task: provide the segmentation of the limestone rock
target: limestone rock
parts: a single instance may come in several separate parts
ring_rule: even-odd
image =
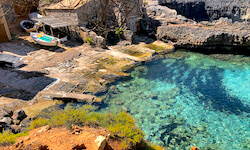
[[[164,6],[158,5],[158,2],[150,2],[152,3],[148,3],[150,4],[146,6],[147,11],[147,15],[151,17],[157,17],[164,18],[168,17],[166,18],[171,18],[176,19],[177,15],[177,11]]]
[[[125,39],[126,40],[127,40],[129,45],[131,45],[131,44],[133,41],[133,32],[130,30],[125,30],[123,33],[123,35]]]
[[[86,147],[83,143],[81,144],[74,144],[71,146],[71,150],[75,150],[86,149]]]
[[[88,43],[98,46],[96,47],[106,48],[106,43],[105,38],[104,38],[101,36],[99,36],[94,32],[83,26],[80,27],[81,31],[80,32],[82,40],[85,42],[90,42]]]
[[[12,119],[16,120],[20,120],[21,121],[28,116],[26,114],[24,111],[25,110],[17,110],[15,111],[14,112],[14,113],[12,117]]]
[[[196,49],[203,49],[211,53],[215,50],[225,51],[225,53],[236,53],[240,54],[249,55],[249,51],[250,39],[249,33],[250,23],[246,22],[242,23],[236,22],[231,24],[226,21],[220,20],[213,27],[208,26],[188,25],[179,24],[168,26],[162,26],[158,27],[156,37],[158,39],[166,42],[171,41],[176,43],[175,48]]]
[[[12,129],[11,125],[4,124],[0,125],[3,127],[0,127],[1,131],[3,130],[6,131],[14,132],[13,127]]]
[[[30,123],[34,120],[33,119],[28,117],[22,120],[21,125],[22,131],[24,131],[28,126],[29,128]]]
[[[52,128],[48,125],[45,126],[41,128],[41,129],[36,132],[40,133],[45,132],[51,129]]]
[[[21,126],[17,125],[13,125],[9,126],[11,127],[13,132],[16,133],[22,132],[21,131]]]
[[[8,112],[3,108],[0,108],[0,119],[2,119],[4,117],[9,117],[10,116]]]
[[[0,124],[2,124],[11,125],[13,121],[12,120],[10,117],[5,117],[0,120]]]
[[[97,143],[98,149],[96,150],[104,150],[107,144],[107,139],[103,136],[100,135],[100,137],[99,135],[95,141]]]
[[[82,130],[79,126],[72,124],[72,130],[73,128],[72,134],[79,134]]]
[[[173,9],[176,9],[178,13],[186,17],[191,19],[195,19],[197,21],[202,21],[215,20],[220,18],[221,17],[227,17],[233,20],[234,21],[250,21],[250,5],[249,0],[199,0],[201,1],[193,0],[158,0],[159,4],[162,5],[166,6]]]
[[[19,120],[13,120],[13,123],[16,125],[18,125],[22,122]]]

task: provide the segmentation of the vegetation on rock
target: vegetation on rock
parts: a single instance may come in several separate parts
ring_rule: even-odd
[[[9,131],[2,131],[4,132],[0,133],[0,146],[3,145],[5,145],[14,144],[16,139],[19,137],[25,136],[28,135],[28,132],[21,133],[15,134]]]
[[[96,127],[99,126],[109,129],[107,130],[111,133],[111,137],[116,138],[122,139],[122,147],[132,147],[139,143],[143,140],[144,134],[138,127],[136,127],[134,119],[129,114],[125,112],[121,112],[116,114],[107,113],[103,113],[93,112],[94,108],[90,106],[86,106],[81,108],[75,108],[68,106],[63,110],[59,111],[54,111],[50,113],[45,113],[40,117],[33,121],[30,126],[30,130],[31,129],[50,124],[52,127],[56,127],[65,126],[70,129],[72,124],[83,126],[87,125],[88,126],[92,126]]]

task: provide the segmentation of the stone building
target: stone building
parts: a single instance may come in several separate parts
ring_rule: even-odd
[[[96,18],[98,13],[99,14],[103,12],[100,12],[101,5],[102,5],[108,0],[63,0],[55,4],[52,4],[46,7],[44,7],[45,15],[52,16],[56,17],[74,24],[79,26],[86,25],[92,20],[96,19],[100,19],[101,18]],[[127,15],[128,19],[130,17],[140,16],[140,11],[142,4],[142,0],[123,0],[133,7],[132,9]],[[115,6],[109,5],[108,8],[108,13],[113,15],[108,16],[111,18],[116,18],[118,22],[119,16],[124,15],[126,15],[118,12],[119,6]],[[120,0],[116,0],[114,1],[118,1]]]
[[[46,16],[52,16],[60,19],[64,21],[69,22],[75,25],[70,27],[65,28],[64,31],[68,32],[71,35],[78,38],[82,38],[82,32],[89,32],[85,30],[93,25],[98,19],[101,20],[102,14],[103,9],[108,0],[63,0],[59,2],[42,8]],[[110,2],[107,6],[108,18],[107,17],[108,22],[107,26],[110,27],[115,26],[121,24],[122,16],[126,16],[127,20],[126,24],[128,29],[130,29],[134,32],[137,32],[138,27],[139,23],[139,19],[137,19],[141,17],[141,8],[144,0],[123,0],[126,4],[130,10],[129,12],[125,13],[125,11],[120,9],[121,5],[116,5]],[[112,0],[119,3],[120,0]],[[80,27],[85,28],[82,31]]]

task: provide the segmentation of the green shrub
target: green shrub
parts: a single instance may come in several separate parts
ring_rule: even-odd
[[[122,27],[118,28],[116,26],[115,31],[116,29],[115,34],[120,38],[118,39],[122,39],[123,31]]]
[[[122,113],[114,114],[107,114],[105,118],[106,118],[105,122],[101,125],[106,126],[107,126],[108,130],[110,131],[112,136],[118,136],[122,138],[123,139],[122,146],[123,147],[127,147],[131,144],[134,145],[137,143],[141,142],[141,139],[142,141],[144,135],[142,131],[137,127],[135,126],[135,122],[133,118],[129,114],[125,112],[120,112]]]
[[[46,125],[47,124],[51,125],[53,127],[65,126],[69,128],[71,128],[71,124],[82,126],[86,125],[95,127],[100,126],[108,129],[111,134],[112,137],[118,137],[122,139],[123,143],[122,142],[123,147],[127,147],[133,145],[134,145],[142,140],[144,135],[142,131],[137,127],[135,126],[135,122],[133,118],[128,114],[126,112],[116,113],[118,114],[104,113],[93,112],[94,107],[88,106],[80,108],[75,108],[68,106],[64,109],[65,110],[52,112],[49,114],[45,114],[45,117],[36,119],[31,125],[31,128],[33,128]]]
[[[29,130],[30,129],[31,130],[36,128],[50,124],[49,120],[44,118],[39,118],[35,120],[30,124]]]
[[[100,126],[107,129],[111,134],[112,137],[115,138],[117,137],[122,140],[122,148],[125,148],[134,146],[138,143],[142,142],[144,135],[142,131],[137,127],[136,127],[134,119],[129,114],[125,112],[115,113],[100,113],[93,111],[96,109],[92,106],[89,105],[84,107],[79,108],[75,108],[70,106],[66,106],[65,110],[55,110],[51,112],[46,112],[42,114],[30,124],[30,130],[39,127],[47,125],[51,125],[53,127],[67,126],[65,127],[71,128],[72,124],[80,126],[84,126],[84,125],[96,127]],[[6,131],[2,132],[4,133],[0,133],[0,144],[7,144],[5,143],[13,144],[17,137],[28,135],[28,132],[16,134]],[[162,148],[157,146],[156,146],[146,143],[146,150],[158,150]]]
[[[28,135],[28,132],[21,133],[15,134],[11,132],[7,131],[2,131],[4,132],[0,133],[0,145],[5,145],[14,144],[16,139],[19,137],[25,136]]]
[[[91,37],[86,37],[86,42],[90,44],[94,43],[93,42]]]

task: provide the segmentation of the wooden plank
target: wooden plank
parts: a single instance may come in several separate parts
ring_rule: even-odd
[[[9,40],[5,30],[4,24],[0,24],[0,42],[7,42]]]
[[[3,36],[4,38],[6,33],[8,40],[11,40],[11,36],[7,22],[5,16],[2,14],[4,14],[1,3],[0,4],[0,16],[4,16],[0,18],[0,24],[3,24],[4,29],[0,28],[2,29],[0,31],[4,32],[0,34],[4,35]],[[3,39],[3,42],[5,42],[5,39]],[[5,32],[5,34],[3,33]]]
[[[51,26],[53,28],[65,27],[73,25],[74,24],[69,23],[65,21],[63,21],[57,18],[47,16],[45,17],[32,19],[36,21],[42,22],[47,25]]]

